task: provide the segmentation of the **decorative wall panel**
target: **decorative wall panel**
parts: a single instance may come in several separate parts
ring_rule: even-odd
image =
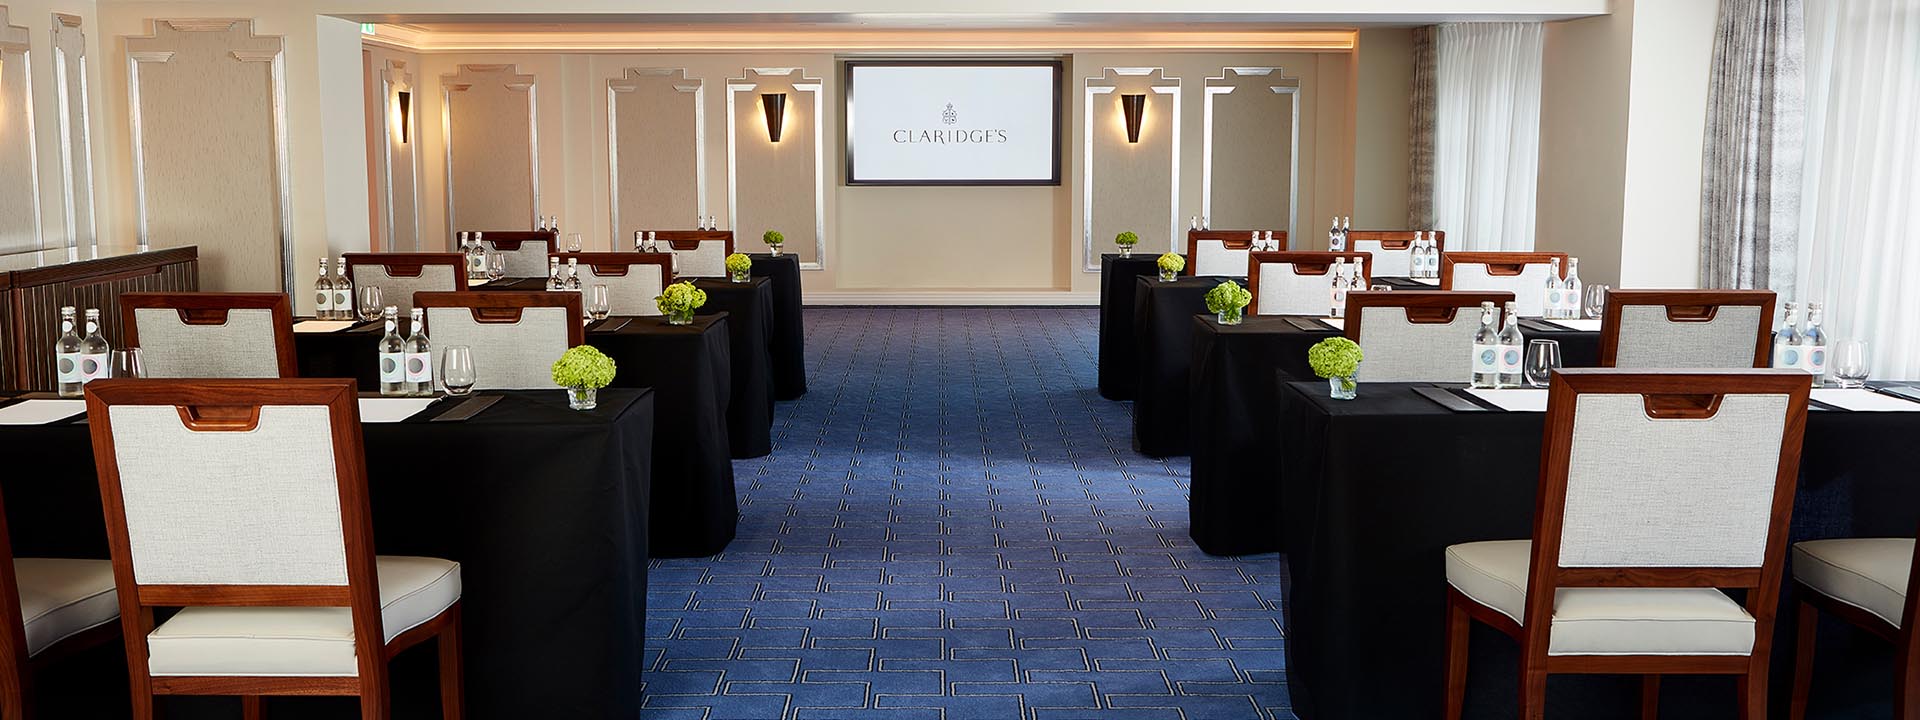
[[[416,251],[422,249],[419,240],[419,168],[415,149],[420,141],[419,120],[422,97],[415,85],[414,78],[405,61],[387,60],[380,71],[381,103],[380,113],[383,138],[375,144],[382,149],[379,169],[382,196],[384,232],[390,248],[397,251]],[[402,92],[407,94],[407,112],[402,112]]]
[[[156,248],[199,245],[203,289],[218,291],[281,291],[292,284],[291,269],[283,259],[292,256],[285,138],[283,38],[256,35],[250,20],[155,20],[152,36],[127,38],[140,243]]]
[[[1102,75],[1085,80],[1083,199],[1083,270],[1098,271],[1100,255],[1118,233],[1131,230],[1140,236],[1142,249],[1156,254],[1172,248],[1184,251],[1184,237],[1178,213],[1181,97],[1179,79],[1165,77],[1162,68],[1106,68]],[[1146,96],[1138,142],[1130,142],[1122,104],[1123,95]]]
[[[26,27],[11,25],[7,8],[0,5],[0,177],[9,179],[0,185],[0,254],[41,249],[41,224],[35,135],[33,119],[29,33]]]
[[[728,80],[729,217],[740,247],[756,248],[764,230],[780,230],[786,238],[786,248],[798,255],[803,269],[822,269],[825,265],[825,192],[823,82],[806,76],[802,68],[748,68],[741,78]],[[762,104],[762,94],[786,93],[781,142],[770,141]],[[748,205],[739,203],[742,197],[753,199]]]
[[[52,55],[60,133],[59,161],[62,172],[62,191],[67,247],[92,246],[95,242],[89,94],[86,37],[81,27],[81,17],[57,12],[54,16]]]
[[[461,65],[458,74],[443,76],[443,120],[445,124],[448,219],[449,234],[465,230],[531,230],[539,210],[536,96],[535,76],[519,73],[516,65]]]
[[[1295,221],[1297,166],[1299,79],[1286,77],[1279,67],[1227,67],[1221,77],[1205,79],[1203,159],[1203,210],[1215,228],[1286,229],[1290,238],[1300,237]]]
[[[623,77],[609,81],[607,97],[613,249],[627,248],[634,230],[688,227],[695,217],[707,215],[704,191],[706,180],[704,116],[704,81],[687,78],[685,69],[663,68],[627,68]]]

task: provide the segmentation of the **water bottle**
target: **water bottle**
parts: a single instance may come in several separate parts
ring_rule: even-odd
[[[411,333],[404,343],[404,381],[408,395],[432,397],[434,391],[433,370],[431,360],[430,342],[425,330],[424,308],[412,308],[410,316],[410,327]]]
[[[1334,262],[1329,271],[1330,291],[1330,317],[1343,317],[1346,304],[1346,297],[1347,291],[1345,258],[1335,258]]]
[[[1583,316],[1583,284],[1578,275],[1578,258],[1570,258],[1564,288],[1562,318],[1577,319]]]
[[[332,319],[334,315],[333,298],[333,283],[329,258],[321,257],[319,263],[319,274],[314,286],[316,301],[315,319],[323,320]]]
[[[111,367],[109,363],[110,346],[100,333],[100,311],[96,308],[87,308],[85,312],[86,334],[81,343],[79,363],[82,384],[95,380],[111,377]]]
[[[385,327],[385,333],[378,345],[378,353],[380,394],[384,396],[404,396],[409,394],[406,379],[406,347],[405,342],[398,333],[397,322],[397,306],[387,306],[381,311]]]
[[[562,283],[560,273],[559,258],[549,256],[549,276],[546,289],[550,291],[558,291],[562,289]]]
[[[337,274],[333,281],[333,318],[337,320],[356,320],[354,309],[355,295],[355,285],[350,277],[346,259],[342,256],[337,261]]]
[[[1518,326],[1518,316],[1514,303],[1507,302],[1504,311],[1504,326],[1499,336],[1498,381],[1500,387],[1517,388],[1523,385],[1523,355],[1525,347],[1525,339]]]
[[[1541,310],[1541,316],[1550,319],[1562,317],[1562,310],[1564,306],[1564,287],[1560,278],[1561,272],[1559,258],[1551,258],[1549,262],[1550,271],[1545,282],[1543,294],[1543,306]]]
[[[83,396],[83,377],[81,371],[82,342],[75,329],[76,317],[76,310],[72,305],[60,308],[62,333],[56,344],[55,353],[56,377],[58,385],[58,393],[61,397],[76,398]]]
[[[1772,351],[1772,368],[1801,368],[1799,333],[1796,324],[1796,304],[1789,301],[1783,303],[1782,320],[1774,335]]]
[[[1827,338],[1820,326],[1823,321],[1823,304],[1818,302],[1808,302],[1805,330],[1799,334],[1798,341],[1800,368],[1812,374],[1814,387],[1822,386],[1827,364]]]
[[[1494,326],[1495,308],[1491,301],[1481,303],[1482,322],[1473,338],[1470,377],[1469,383],[1472,388],[1491,389],[1499,386],[1499,338]]]

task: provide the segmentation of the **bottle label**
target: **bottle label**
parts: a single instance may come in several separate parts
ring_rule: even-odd
[[[1560,317],[1561,312],[1565,306],[1564,299],[1564,292],[1558,289],[1551,289],[1546,292],[1545,306],[1543,315],[1550,318],[1555,317]]]
[[[379,369],[380,383],[397,383],[404,382],[406,376],[404,368],[406,358],[404,353],[397,353],[381,352],[379,356]]]
[[[1582,292],[1577,290],[1570,290],[1565,294],[1564,301],[1564,310],[1563,317],[1571,319],[1576,319],[1580,317],[1582,312]]]
[[[77,353],[56,353],[56,371],[58,382],[63,384],[79,383],[84,381],[81,371],[81,355]]]
[[[433,378],[430,353],[407,353],[404,358],[405,362],[404,375],[406,383],[431,383]]]
[[[335,291],[333,299],[333,308],[338,310],[345,311],[351,309],[351,302],[346,292],[342,291]]]
[[[98,354],[79,354],[79,369],[81,376],[80,381],[84,383],[110,377],[110,368],[108,364],[108,355],[104,353]]]
[[[1521,372],[1522,362],[1522,347],[1518,345],[1498,345],[1497,349],[1498,355],[1498,372],[1502,374],[1517,374]]]
[[[1824,376],[1827,362],[1827,349],[1825,345],[1812,345],[1795,348],[1800,351],[1800,363],[1799,367],[1817,376]]]
[[[316,310],[320,313],[324,314],[334,309],[331,291],[320,290],[316,292]]]
[[[1776,344],[1774,349],[1773,368],[1802,368],[1802,355],[1798,346],[1781,344]]]
[[[1475,344],[1473,348],[1472,371],[1475,375],[1495,373],[1499,371],[1500,364],[1501,346],[1493,345]]]

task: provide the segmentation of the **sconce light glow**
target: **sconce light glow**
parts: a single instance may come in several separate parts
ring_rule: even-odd
[[[770,142],[777,143],[781,141],[784,118],[784,109],[787,97],[786,93],[764,93],[761,97]]]
[[[1123,94],[1120,98],[1125,121],[1128,142],[1135,145],[1139,142],[1144,116],[1144,106],[1147,97],[1143,94]]]
[[[397,93],[398,113],[400,125],[400,144],[407,144],[410,140],[410,133],[411,91],[401,91]]]

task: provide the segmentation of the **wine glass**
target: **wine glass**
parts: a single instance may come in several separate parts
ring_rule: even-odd
[[[142,378],[146,377],[141,351],[137,348],[127,348],[111,351],[110,363],[111,377],[118,378]]]
[[[606,319],[610,312],[610,304],[608,287],[603,284],[595,284],[590,289],[588,311],[594,321],[601,321]]]
[[[568,253],[577,253],[581,252],[583,246],[581,233],[569,233],[566,245]]]
[[[358,290],[358,315],[361,321],[370,322],[380,319],[382,308],[384,307],[382,290],[377,285],[361,285]]]
[[[445,349],[442,356],[441,369],[442,382],[450,396],[464,396],[470,394],[477,379],[471,348],[464,345],[452,345]]]
[[[1585,316],[1590,319],[1599,319],[1603,317],[1606,305],[1606,300],[1610,287],[1605,284],[1589,284],[1584,287],[1582,291]]]
[[[490,251],[486,256],[488,278],[493,281],[503,280],[506,274],[506,256],[498,251]]]
[[[1549,386],[1552,373],[1562,367],[1560,347],[1557,341],[1548,339],[1535,339],[1530,341],[1526,353],[1524,371],[1526,381],[1529,386],[1537,388],[1544,388]]]
[[[1870,374],[1870,358],[1868,341],[1861,339],[1853,339],[1841,343],[1831,365],[1833,374],[1841,388],[1863,388]]]

